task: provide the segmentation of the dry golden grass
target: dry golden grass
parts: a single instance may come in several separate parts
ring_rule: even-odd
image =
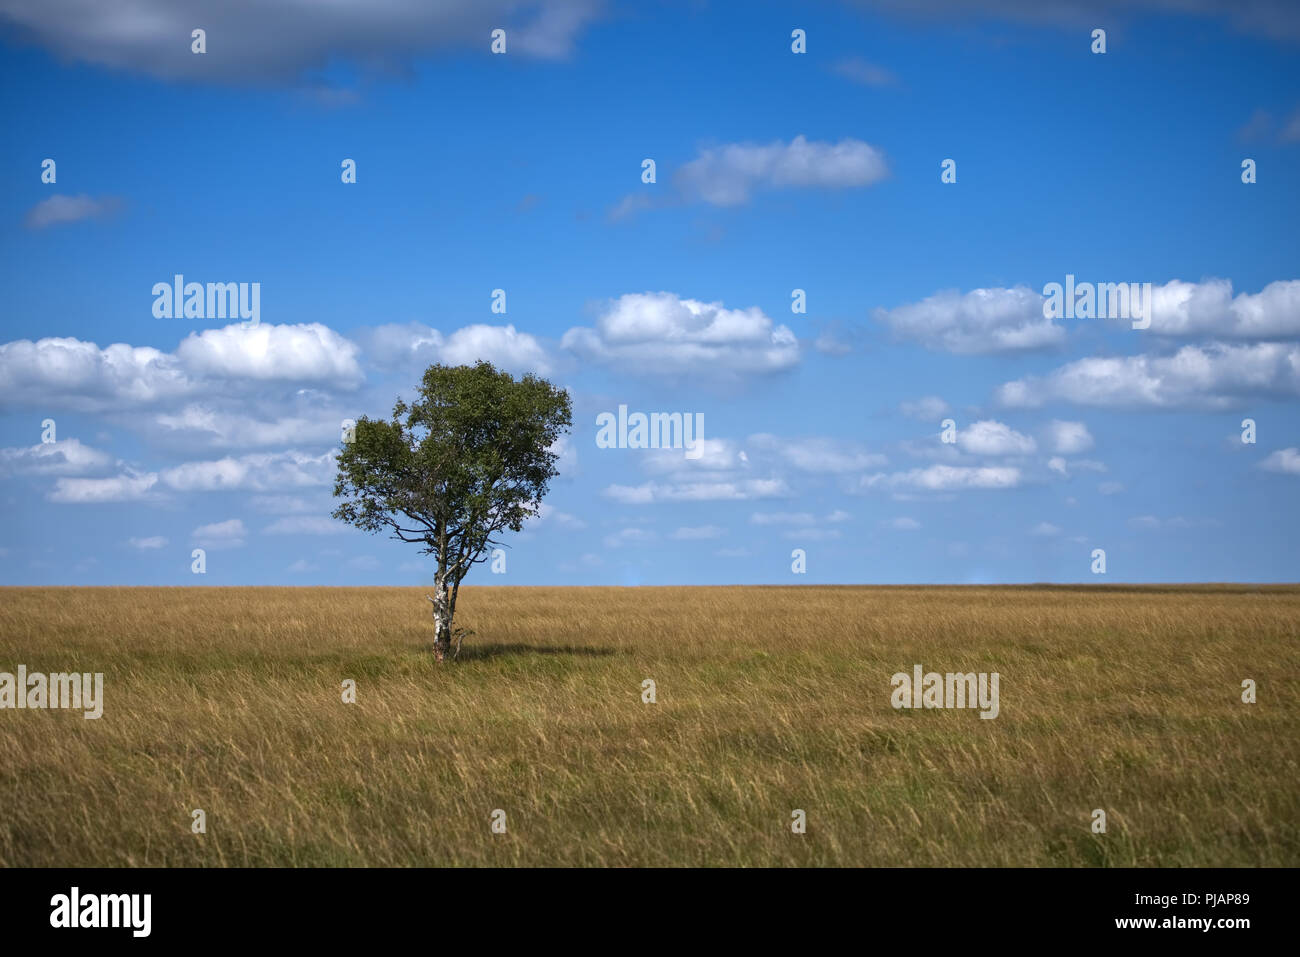
[[[436,667],[429,650],[432,629],[422,591],[409,589],[0,589],[0,670],[105,672],[105,716],[95,722],[77,712],[0,710],[0,865],[32,865],[1288,865],[1300,864],[1300,714],[1300,587],[1206,586],[1182,588],[464,588],[457,622],[477,630],[457,663]],[[976,711],[894,711],[889,676],[918,664],[935,671],[1000,672],[1001,717],[982,721]],[[1091,834],[1090,811],[1107,809],[1109,833]],[[191,808],[207,811],[208,834],[190,833]],[[1258,681],[1258,704],[1240,702],[1242,679]],[[807,811],[808,833],[791,834],[791,809]],[[490,833],[490,812],[507,811],[508,834]],[[358,703],[341,703],[342,679],[358,681]],[[657,681],[658,704],[641,703],[641,681]]]

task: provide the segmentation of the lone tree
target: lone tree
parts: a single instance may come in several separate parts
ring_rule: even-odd
[[[345,500],[333,512],[334,517],[373,533],[388,529],[401,541],[420,544],[436,561],[433,607],[436,659],[442,663],[449,650],[459,585],[472,566],[489,558],[495,535],[506,529],[519,532],[525,519],[536,514],[551,479],[557,475],[555,443],[571,424],[571,402],[567,393],[531,373],[518,379],[482,360],[473,366],[431,366],[424,374],[418,397],[411,405],[398,398],[391,421],[360,418],[339,456],[334,495]]]

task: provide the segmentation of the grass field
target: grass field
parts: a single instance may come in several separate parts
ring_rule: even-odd
[[[1227,866],[1300,865],[1300,587],[801,587],[704,588],[463,588],[456,623],[475,629],[457,663],[434,665],[429,607],[420,589],[0,588],[0,671],[104,672],[104,717],[93,721],[71,711],[0,710],[0,865],[904,865]],[[982,721],[974,710],[894,710],[889,676],[917,664],[930,670],[1000,673],[1000,717]],[[191,834],[192,809],[207,812],[207,834]],[[1092,809],[1107,810],[1107,833],[1091,833]],[[1241,703],[1244,678],[1258,682],[1258,703]],[[791,810],[806,811],[807,833],[791,833]],[[657,704],[642,703],[642,679],[657,682]],[[507,833],[491,833],[493,810],[506,811]],[[342,703],[341,683],[357,681],[357,703]]]

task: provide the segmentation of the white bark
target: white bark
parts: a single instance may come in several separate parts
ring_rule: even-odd
[[[435,593],[434,597],[426,596],[433,605],[433,616],[435,627],[435,637],[434,648],[436,660],[441,663],[450,649],[452,613],[446,577],[440,570],[435,581]]]

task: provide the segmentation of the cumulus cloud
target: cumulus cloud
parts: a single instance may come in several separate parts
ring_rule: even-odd
[[[867,186],[884,178],[888,171],[884,156],[879,149],[861,140],[846,138],[837,143],[810,141],[800,134],[787,144],[779,141],[767,144],[737,143],[706,149],[674,174],[674,185],[688,198],[719,206],[744,205],[757,190],[803,187],[842,188]]]
[[[579,530],[587,527],[587,523],[577,516],[561,511],[548,503],[542,502],[539,506],[538,512],[534,521],[538,523],[554,524],[567,529]]]
[[[166,434],[191,437],[209,446],[227,448],[267,446],[309,441],[332,442],[341,439],[343,413],[323,410],[313,416],[292,415],[268,420],[260,419],[246,411],[220,411],[203,404],[190,404],[175,412],[163,412],[154,416],[153,421]]]
[[[550,374],[552,368],[545,351],[538,340],[530,334],[518,332],[512,324],[502,327],[477,324],[459,328],[444,343],[441,354],[444,362],[451,365],[472,364],[482,359],[506,369],[529,371],[544,375]]]
[[[271,524],[264,529],[265,534],[280,535],[324,535],[341,533],[347,529],[344,524],[329,517],[314,515],[295,515],[281,518]]]
[[[1039,523],[1031,529],[1031,534],[1038,537],[1053,537],[1059,535],[1061,531],[1059,527],[1045,521]]]
[[[665,292],[626,294],[607,304],[593,327],[574,327],[564,334],[562,347],[583,358],[633,373],[672,376],[691,374],[717,376],[773,373],[796,365],[800,352],[795,335],[787,326],[777,325],[758,308],[726,309],[721,302],[706,303]]]
[[[196,528],[191,535],[194,542],[207,548],[219,548],[238,547],[243,545],[247,534],[242,520],[236,518],[221,522],[203,525]]]
[[[1261,463],[1261,467],[1267,470],[1296,475],[1300,475],[1300,449],[1292,447],[1273,452]]]
[[[637,452],[643,467],[646,471],[656,475],[673,474],[684,475],[699,471],[718,472],[740,469],[747,466],[748,458],[735,441],[728,439],[707,438],[698,441],[695,450],[697,457],[686,459],[686,449],[651,449]]]
[[[92,504],[140,501],[147,498],[157,483],[157,474],[129,472],[118,476],[103,478],[58,478],[48,497],[51,502],[67,504]]]
[[[1107,466],[1101,462],[1085,459],[1077,459],[1069,462],[1062,456],[1053,456],[1046,461],[1049,470],[1068,478],[1072,471],[1107,472]]]
[[[162,77],[236,84],[292,82],[340,61],[372,69],[399,70],[418,57],[443,50],[467,48],[487,53],[489,32],[498,27],[506,29],[509,53],[542,58],[569,56],[578,34],[599,13],[600,0],[388,0],[378,9],[372,4],[350,0],[305,6],[295,0],[267,0],[213,4],[204,0],[133,0],[128,16],[106,4],[53,0],[3,0],[0,4],[0,22],[63,58]],[[192,55],[189,37],[196,24],[207,30],[207,54]]]
[[[319,322],[295,325],[237,324],[190,333],[178,346],[177,357],[191,375],[219,379],[331,384],[343,388],[356,387],[364,377],[356,358],[360,350],[356,344]]]
[[[113,466],[115,460],[111,455],[84,445],[76,437],[49,443],[43,443],[28,447],[8,448],[0,449],[0,477],[23,474],[42,475],[79,475]]]
[[[1235,407],[1245,396],[1293,397],[1300,393],[1300,346],[1275,343],[1232,345],[1213,343],[1205,346],[1185,346],[1170,356],[1141,355],[1126,357],[1088,358],[1069,363],[1044,376],[1031,376],[1003,384],[995,391],[996,400],[1006,407],[1036,407],[1055,400],[1087,406],[1113,408],[1179,409],[1184,408],[1221,409]]]
[[[623,504],[654,504],[670,502],[739,501],[769,498],[788,497],[791,493],[784,480],[777,478],[721,481],[672,482],[648,482],[637,486],[611,485],[604,490],[604,496]]]
[[[1032,438],[1014,430],[1005,424],[994,420],[981,420],[957,431],[957,444],[962,450],[971,454],[991,456],[1024,455],[1033,453],[1036,449],[1036,443]]]
[[[928,467],[890,473],[878,473],[863,477],[860,482],[860,489],[908,489],[931,492],[936,492],[971,489],[1002,489],[1018,487],[1022,482],[1022,474],[1020,468],[1005,466],[990,467],[933,465]]]
[[[735,143],[707,148],[676,170],[672,180],[675,194],[663,202],[701,202],[722,208],[747,204],[756,192],[795,188],[843,189],[868,186],[887,177],[888,168],[884,155],[878,148],[858,139],[846,138],[836,143],[812,141],[800,134],[789,142],[777,141],[765,144]],[[643,191],[627,195],[610,210],[610,217],[617,220],[655,205],[656,201]]]
[[[901,401],[899,408],[903,415],[909,418],[921,421],[939,421],[948,415],[951,409],[948,403],[939,396],[926,396],[915,400]]]
[[[161,481],[169,488],[180,492],[243,490],[266,492],[283,492],[288,489],[328,485],[333,479],[335,450],[315,456],[292,450],[273,453],[254,453],[236,457],[230,456],[215,460],[190,462],[160,472]]]
[[[800,471],[815,473],[840,473],[858,471],[871,467],[878,467],[887,461],[886,456],[868,451],[861,443],[822,437],[800,438],[784,438],[773,435],[760,433],[749,437],[747,444],[753,451],[768,454]]]
[[[94,198],[85,194],[73,196],[56,194],[35,204],[27,213],[24,222],[29,229],[44,229],[48,227],[104,217],[118,210],[122,204],[119,199],[112,197]]]
[[[1012,288],[979,288],[963,294],[956,290],[941,291],[921,301],[887,309],[875,309],[874,318],[888,326],[897,339],[915,342],[931,350],[963,354],[1018,353],[1058,348],[1065,342],[1066,330],[1043,315],[1043,296],[1027,287],[1019,286]]]
[[[1052,420],[1045,429],[1047,440],[1052,450],[1059,454],[1066,455],[1077,454],[1093,448],[1094,440],[1084,423],[1059,420]]]
[[[73,338],[46,338],[35,341],[18,340],[0,344],[0,405],[29,403],[37,396],[43,405],[86,411],[119,410],[274,383],[305,384],[351,390],[364,378],[356,359],[356,345],[324,326],[314,323],[294,326],[261,324],[247,327],[238,324],[189,334],[173,353],[119,343],[103,347]]]
[[[293,450],[272,453],[256,453],[213,460],[189,462],[155,472],[127,471],[120,475],[106,478],[59,478],[49,496],[51,501],[66,503],[86,503],[139,501],[163,491],[198,492],[240,490],[282,493],[287,490],[324,486],[332,481],[336,451],[332,450],[317,456]]]
[[[518,331],[513,325],[499,326],[475,324],[458,329],[446,337],[438,330],[417,321],[404,324],[386,324],[369,331],[364,338],[367,354],[378,364],[385,367],[422,369],[436,362],[450,365],[473,364],[482,359],[500,368],[519,373],[532,372],[548,376],[554,369],[554,364],[542,342],[532,335]]]
[[[1151,323],[1148,332],[1172,337],[1199,336],[1234,339],[1286,338],[1300,336],[1300,279],[1271,282],[1258,293],[1233,293],[1232,281],[1225,279],[1210,279],[1197,283],[1175,280],[1152,289]]]

